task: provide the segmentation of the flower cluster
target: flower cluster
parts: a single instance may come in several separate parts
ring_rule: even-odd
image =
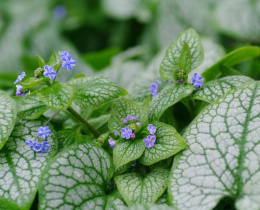
[[[13,83],[16,84],[21,81],[22,81],[22,79],[26,76],[25,72],[22,72],[20,76],[19,74],[15,82]]]
[[[144,138],[143,142],[144,141],[146,148],[149,148],[154,146],[156,140],[156,136],[154,135],[156,132],[156,127],[151,124],[149,124],[147,128],[147,129],[151,135],[149,135],[145,138]]]
[[[73,59],[72,58],[70,54],[66,51],[59,51],[59,54],[63,56],[61,60],[62,60],[62,66],[68,70],[71,71],[73,68],[73,66],[76,66],[76,61]]]
[[[108,139],[109,145],[113,150],[114,148],[116,143],[109,135],[109,141]]]
[[[152,97],[153,99],[156,95],[157,97],[158,91],[158,81],[155,81],[155,83],[152,83],[150,87],[152,89],[150,91],[152,95]]]
[[[120,123],[125,124],[131,121],[137,120],[138,116],[133,116],[133,117],[129,115],[128,116],[120,121],[122,122]]]
[[[50,148],[51,147],[47,141],[39,142],[33,142],[32,140],[28,140],[27,142],[26,140],[26,144],[30,146],[30,148],[37,152],[47,152],[48,148]],[[44,126],[46,127],[42,127],[38,128],[38,136],[43,139],[46,140],[51,134],[51,130],[50,132],[49,126]]]
[[[194,87],[197,88],[202,87],[204,85],[202,81],[203,79],[204,78],[196,73],[194,73],[194,75],[191,80],[193,84]]]
[[[30,94],[30,91],[26,89],[24,91],[23,86],[19,85],[16,85],[16,89],[17,87],[16,92],[16,96],[19,96],[26,97],[26,95]]]
[[[47,141],[39,142],[41,143],[34,142],[30,140],[26,141],[26,144],[30,146],[30,148],[37,152],[47,152],[47,149],[51,147]]]

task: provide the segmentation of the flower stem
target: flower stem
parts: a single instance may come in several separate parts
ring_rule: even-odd
[[[44,125],[44,127],[57,115],[60,111],[57,111]]]
[[[73,115],[81,122],[86,125],[91,132],[96,138],[100,136],[99,132],[91,125],[89,124],[87,120],[86,120],[71,107],[70,106],[67,110]]]
[[[62,64],[62,62],[60,62],[58,67],[56,71],[57,74],[53,81],[53,83],[54,83],[58,74],[60,68]]]

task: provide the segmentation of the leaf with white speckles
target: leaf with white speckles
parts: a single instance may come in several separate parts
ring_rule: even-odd
[[[37,91],[37,94],[40,100],[45,104],[51,108],[55,109],[56,110],[63,110],[67,109],[70,105],[73,99],[74,95],[74,89],[72,85],[63,83],[61,82],[56,82],[50,86],[46,86],[42,88]]]
[[[108,181],[113,176],[113,166],[112,161],[108,154],[101,148],[90,142],[86,143],[83,142],[72,145],[58,154],[47,166],[44,171],[41,184],[39,191],[39,205],[40,209],[75,209],[79,207],[82,209],[104,209],[106,205],[106,199],[105,188]]]
[[[185,42],[187,43],[190,49],[191,57],[191,67],[189,68],[193,69],[199,66],[202,62],[204,58],[203,48],[199,37],[196,31],[195,30],[191,28],[179,34],[176,41],[172,42],[168,49],[167,48],[166,54],[160,66],[160,76],[164,79],[172,79],[173,77],[173,70],[178,69],[179,67],[178,63],[183,49],[184,43]]]
[[[38,96],[37,96],[36,92],[34,92],[24,97],[26,98],[21,97],[17,97],[15,98],[17,102],[18,108],[18,116],[22,119],[30,119],[30,120],[39,118],[43,113],[49,109],[49,107],[39,100]]]
[[[138,159],[143,153],[145,149],[145,145],[142,139],[136,139],[132,140],[130,139],[128,140],[122,139],[117,142],[115,147],[113,151],[113,159],[116,170],[117,169],[122,166],[130,162]]]
[[[183,84],[174,83],[167,85],[155,98],[154,97],[150,103],[149,110],[149,121],[158,120],[165,110],[179,101],[183,98],[189,95],[190,95],[193,90],[193,89],[192,85],[188,84],[183,85]]]
[[[5,92],[0,90],[0,149],[3,147],[12,131],[14,127],[16,118],[16,113],[17,113],[15,101],[6,93]]]
[[[203,100],[210,103],[213,102],[226,93],[230,90],[245,84],[248,83],[253,82],[254,80],[248,77],[244,76],[230,76],[215,80],[208,83],[204,86],[203,87],[198,89],[191,95],[191,99],[196,99]]]
[[[105,210],[124,210],[126,206],[126,204],[123,199],[118,190],[116,191],[111,194],[107,196],[107,202]]]
[[[3,204],[7,206],[11,209],[29,209],[32,204],[37,191],[38,186],[40,181],[41,174],[48,160],[53,157],[56,152],[56,147],[57,143],[55,139],[55,134],[51,135],[48,139],[49,144],[53,147],[46,153],[37,153],[34,151],[27,145],[24,143],[28,140],[33,140],[37,139],[38,133],[38,128],[43,125],[45,121],[30,121],[20,120],[16,125],[10,137],[7,142],[3,148],[0,152],[0,207]]]
[[[161,168],[156,168],[156,169],[144,177],[143,177],[138,173],[134,172],[116,176],[115,179],[116,183],[121,195],[122,195],[124,199],[129,206],[136,204],[143,203],[141,204],[150,203],[154,203],[163,193],[167,187],[168,185],[168,179],[169,171],[165,169]]]
[[[187,129],[184,136],[189,148],[175,157],[172,171],[170,177],[169,193],[171,198],[171,201],[177,209],[187,210],[199,209],[203,210],[212,209],[218,203],[221,198],[226,196],[233,197],[235,201],[236,208],[240,210],[248,209],[253,210],[260,209],[260,128],[260,83],[251,83],[233,90],[205,108],[195,119]]]
[[[146,148],[143,154],[140,159],[138,159],[139,162],[144,165],[151,165],[174,155],[185,148],[187,145],[183,139],[173,127],[160,122],[151,122],[152,125],[156,127],[156,141],[153,147],[149,148]]]
[[[172,210],[174,209],[166,205],[160,204],[137,204],[139,205],[130,206],[132,207],[125,208],[122,210]]]
[[[126,90],[125,90],[119,86],[114,82],[113,82],[106,78],[101,76],[94,76],[89,78],[85,77],[81,77],[73,79],[69,82],[75,89],[75,96],[74,100],[75,104],[85,109],[95,109],[110,101],[111,101],[120,97],[127,94]]]
[[[136,103],[128,99],[122,98],[117,100],[116,100],[113,106],[113,107],[110,119],[108,125],[111,132],[121,131],[119,130],[123,127],[124,127],[120,121],[129,115],[132,116],[138,116],[137,121],[138,123],[139,121],[142,125],[146,125],[148,122],[148,109],[145,107],[143,107]]]
[[[179,62],[178,64],[180,69],[184,70],[185,74],[188,74],[191,70],[191,53],[189,47],[189,45],[185,42],[184,41],[183,46],[182,52],[179,58]]]

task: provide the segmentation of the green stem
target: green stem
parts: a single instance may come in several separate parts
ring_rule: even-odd
[[[44,127],[57,115],[60,111],[57,111],[44,125]]]
[[[46,83],[50,88],[51,84],[50,81],[46,81]]]
[[[89,124],[87,120],[86,120],[71,107],[70,106],[67,110],[73,115],[81,122],[86,125],[93,135],[97,138],[100,136],[99,132],[91,125]]]
[[[60,68],[62,64],[62,63],[61,61],[56,71],[57,74],[53,81],[53,83],[54,83],[58,74]]]

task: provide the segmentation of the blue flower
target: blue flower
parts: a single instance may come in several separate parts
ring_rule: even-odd
[[[119,132],[117,131],[113,134],[116,136],[120,135],[119,134]]]
[[[30,94],[30,91],[25,92],[23,89],[23,86],[19,85],[16,85],[17,90],[16,91],[16,96],[21,96],[25,98],[26,96],[26,95]]]
[[[203,79],[204,78],[196,73],[194,73],[194,75],[191,80],[193,84],[193,85],[195,88],[202,87],[204,85],[202,81]]]
[[[147,128],[147,129],[150,133],[151,134],[155,134],[156,130],[156,127],[151,124],[149,124]]]
[[[37,152],[47,152],[47,149],[51,147],[47,141],[43,141],[42,143],[36,143],[35,147],[34,145],[34,150]]]
[[[154,135],[150,135],[148,136],[145,138],[144,138],[143,142],[144,140],[145,146],[147,148],[153,147],[156,140],[156,136]]]
[[[121,122],[123,124],[127,123],[127,120],[126,119],[122,119]]]
[[[66,7],[63,5],[60,5],[56,6],[53,10],[53,14],[54,18],[59,19],[59,20],[64,18],[66,16],[67,12]]]
[[[121,129],[121,137],[123,138],[130,139],[130,135],[132,134],[132,130],[128,128],[130,127],[127,126],[126,127]]]
[[[47,139],[50,134],[51,136],[51,130],[50,132],[49,126],[44,126],[46,127],[42,127],[38,128],[38,136],[44,138],[42,139]]]
[[[132,167],[135,167],[136,166],[136,162],[135,160],[132,164]]]
[[[27,146],[28,144],[30,147],[30,149],[34,149],[34,148],[37,143],[30,140],[29,140],[25,142]]]
[[[108,141],[109,141],[109,145],[113,150],[115,146],[115,143],[117,142],[113,141],[114,140],[110,137]]]
[[[54,71],[52,66],[45,65],[44,68],[45,72],[44,70],[44,76],[47,77],[49,77],[52,81],[56,76],[58,74]]]
[[[76,61],[72,59],[71,55],[67,54],[69,55],[63,56],[61,60],[62,60],[62,65],[64,68],[68,68],[66,69],[70,71],[73,69],[73,66],[76,66]]]
[[[13,83],[16,84],[22,80],[26,75],[25,72],[22,72],[20,76],[19,74],[15,82]]]
[[[158,81],[155,81],[155,83],[152,83],[150,87],[151,87],[151,90],[150,91],[153,96],[152,98],[154,98],[158,93]]]

